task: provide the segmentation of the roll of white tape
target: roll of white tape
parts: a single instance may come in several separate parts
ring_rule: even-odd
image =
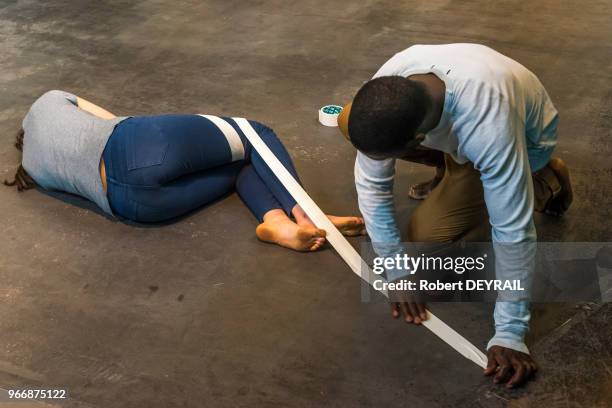
[[[322,107],[319,111],[319,121],[322,125],[332,127],[338,127],[338,117],[341,112],[343,108],[337,105],[327,105]]]

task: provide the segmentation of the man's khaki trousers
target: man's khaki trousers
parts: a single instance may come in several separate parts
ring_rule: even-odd
[[[488,221],[488,216],[480,174],[470,162],[462,165],[458,164],[448,155],[444,153],[445,171],[443,178],[426,199],[416,208],[411,217],[408,228],[407,237],[409,242],[452,242],[459,241],[482,242],[489,241],[491,228]],[[532,174],[535,199],[535,211],[543,212],[550,199],[560,191],[561,186],[554,172],[547,166]],[[423,160],[412,160],[408,160],[423,163]]]

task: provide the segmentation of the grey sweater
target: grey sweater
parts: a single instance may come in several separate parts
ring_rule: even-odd
[[[77,96],[66,92],[53,90],[47,92],[34,102],[23,121],[24,139],[22,164],[24,168],[37,184],[46,189],[63,191],[81,196],[94,202],[106,213],[112,215],[108,200],[103,188],[99,171],[99,165],[102,154],[108,140],[116,125],[126,118],[122,117],[107,120],[96,117],[77,107]]]

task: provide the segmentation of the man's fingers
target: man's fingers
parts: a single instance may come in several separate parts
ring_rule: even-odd
[[[422,321],[428,320],[427,319],[426,305],[423,303],[417,303],[417,307],[419,312],[419,315]]]
[[[491,375],[495,373],[494,379],[494,383],[505,383],[507,388],[512,388],[520,385],[530,378],[538,369],[537,365],[533,359],[527,354],[499,346],[493,346],[487,353],[487,366],[484,371],[484,375]]]
[[[403,311],[405,321],[410,323],[411,322],[413,321],[413,317],[409,309],[408,303],[406,302],[401,302],[400,305],[402,313]]]
[[[391,311],[392,317],[397,318],[402,315],[404,316],[404,320],[409,323],[421,324],[427,317],[425,304],[412,302],[391,302]]]
[[[507,381],[511,374],[511,366],[509,365],[501,365],[500,363],[499,369],[496,374],[493,381],[497,384],[500,383],[504,383]]]
[[[507,388],[511,388],[519,384],[525,380],[528,377],[530,372],[527,368],[528,362],[523,363],[522,361],[515,360],[512,365],[514,369],[515,373],[507,383]]]
[[[488,361],[487,366],[484,371],[485,376],[489,376],[495,373],[496,369],[498,366],[497,362],[494,356],[494,353],[490,350],[487,354]]]
[[[419,313],[420,314],[416,304],[417,303],[411,302],[408,305],[408,306],[413,317],[415,325],[416,324],[420,324],[421,322],[421,318],[419,317]]]
[[[509,362],[506,357],[500,354],[495,354],[495,358],[499,366],[497,373],[494,378],[494,383],[505,383],[508,379],[510,375],[511,371],[511,366]]]
[[[391,314],[393,318],[397,318],[400,316],[399,303],[397,302],[392,302],[390,303],[391,309]]]
[[[403,315],[404,319],[407,323],[412,323],[419,324],[423,322],[427,318],[426,305],[422,303],[410,302],[390,302],[391,314],[393,318],[397,318]]]

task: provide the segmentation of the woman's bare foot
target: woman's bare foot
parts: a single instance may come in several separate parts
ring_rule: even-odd
[[[555,216],[560,216],[568,210],[573,200],[573,194],[569,171],[568,167],[562,159],[555,157],[549,161],[548,165],[557,177],[561,186],[561,192],[549,202],[545,210],[547,214]]]
[[[277,244],[281,246],[299,251],[315,251],[321,248],[325,242],[325,231],[312,226],[303,226],[295,223],[281,210],[273,210],[264,215],[264,222],[259,225],[256,230],[256,234],[259,239],[263,241]]]
[[[366,233],[365,224],[363,218],[359,217],[342,217],[327,215],[328,218],[341,233],[346,236],[352,236],[365,235]],[[301,208],[298,204],[293,208],[292,213],[296,220],[296,223],[301,226],[305,226],[316,227],[312,221]]]

